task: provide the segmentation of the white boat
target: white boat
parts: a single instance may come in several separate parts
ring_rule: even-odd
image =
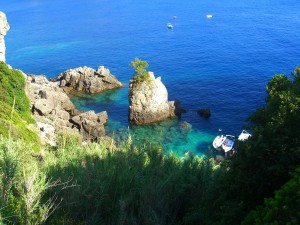
[[[167,26],[169,29],[173,29],[173,25],[170,23],[168,23]]]
[[[220,135],[216,137],[213,142],[213,147],[216,149],[220,149],[222,145],[226,138],[224,135]]]
[[[238,138],[239,141],[244,141],[248,139],[248,138],[252,136],[251,134],[244,130],[242,130],[242,131]]]
[[[235,137],[232,135],[227,135],[224,137],[226,137],[225,141],[222,144],[222,149],[226,152],[224,153],[228,152],[233,149],[234,144],[235,140]]]
[[[210,19],[214,16],[210,14],[206,15],[207,20],[208,19]]]

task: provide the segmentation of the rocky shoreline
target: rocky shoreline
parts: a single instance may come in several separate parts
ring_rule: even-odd
[[[59,85],[59,82],[54,82],[50,81],[43,75],[28,75],[24,74],[26,81],[26,93],[30,101],[33,117],[36,121],[41,134],[42,141],[55,147],[56,143],[57,134],[61,132],[65,132],[79,134],[81,135],[84,141],[96,141],[100,139],[111,139],[106,136],[105,125],[108,119],[107,111],[104,111],[97,113],[91,110],[86,112],[75,109],[75,108],[69,97]]]

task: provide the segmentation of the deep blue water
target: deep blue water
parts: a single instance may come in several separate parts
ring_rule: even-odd
[[[169,92],[169,100],[177,99],[190,111],[178,120],[168,120],[154,125],[129,129],[134,138],[142,142],[151,140],[156,140],[168,150],[174,150],[180,154],[185,150],[190,150],[200,154],[205,152],[219,129],[223,129],[224,133],[238,135],[246,118],[264,103],[266,83],[277,73],[290,74],[300,62],[300,0],[220,0],[216,1],[208,0],[191,1],[172,0],[155,0],[149,1],[127,0],[118,1],[98,0],[63,0],[32,0],[24,1],[10,0],[0,2],[0,10],[6,13],[11,29],[5,38],[7,50],[6,61],[15,68],[22,69],[25,73],[44,74],[50,78],[67,69],[86,65],[95,68],[103,64],[125,84],[124,88],[103,94],[73,99],[78,108],[98,111],[107,110],[109,115],[108,131],[116,136],[127,130],[128,84],[133,71],[128,65],[136,56],[150,63],[149,70],[161,77]],[[194,110],[210,107],[213,116],[208,120],[199,117]],[[180,125],[184,120],[192,125],[192,129],[185,129]],[[165,26],[170,21],[175,28],[171,31]],[[206,19],[206,14],[213,14],[212,20]]]

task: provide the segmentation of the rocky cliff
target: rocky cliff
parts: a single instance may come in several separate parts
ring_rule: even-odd
[[[105,138],[111,140],[109,137],[105,137],[105,128],[104,126],[108,118],[106,111],[101,112],[96,114],[94,111],[83,112],[76,109],[65,92],[59,87],[59,82],[51,82],[43,75],[25,75],[26,81],[26,93],[30,101],[34,118],[37,122],[38,127],[40,130],[40,135],[43,141],[51,145],[55,146],[57,133],[61,132],[76,133],[81,134],[84,140],[97,140]]]
[[[6,62],[5,61],[5,53],[6,49],[5,46],[4,37],[9,29],[10,29],[10,27],[7,21],[6,16],[3,12],[0,11],[0,61]]]
[[[161,81],[161,77],[155,78],[153,73],[149,71],[150,78],[148,81],[137,82],[132,79],[130,82],[129,95],[129,123],[138,125],[147,124],[155,122],[160,121],[167,118],[176,117],[176,105],[174,101],[168,101],[168,94],[167,90],[165,86]]]
[[[101,65],[97,70],[84,66],[86,67],[81,67],[73,69],[68,70],[58,75],[57,79],[60,83],[60,87],[62,87],[67,93],[78,92],[88,93],[91,94],[103,92],[103,91],[122,87],[122,84],[112,75],[108,69]]]

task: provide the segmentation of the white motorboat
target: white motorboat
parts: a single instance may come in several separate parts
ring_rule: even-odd
[[[208,19],[210,19],[214,16],[210,14],[206,15],[207,20]]]
[[[170,23],[168,23],[167,26],[169,29],[173,29],[173,25]]]
[[[222,149],[226,152],[224,153],[228,152],[233,149],[234,144],[235,140],[235,137],[232,135],[226,135],[225,138],[226,138],[224,142],[222,144]]]
[[[213,147],[218,150],[220,149],[222,145],[226,138],[224,135],[219,135],[214,139],[213,143]]]
[[[251,134],[244,130],[242,130],[242,131],[238,138],[239,141],[244,141],[248,139],[248,138],[252,136]]]

